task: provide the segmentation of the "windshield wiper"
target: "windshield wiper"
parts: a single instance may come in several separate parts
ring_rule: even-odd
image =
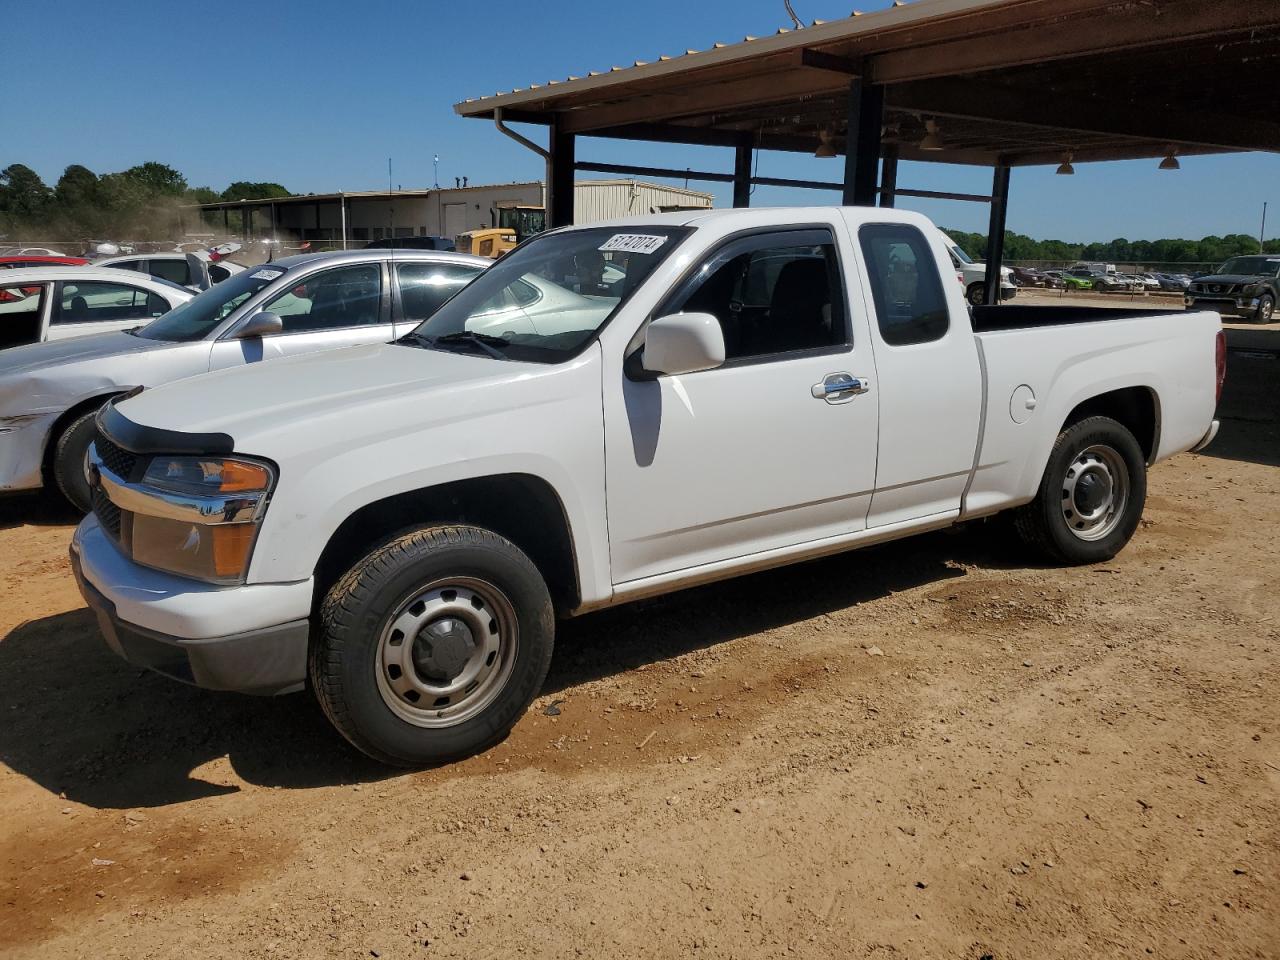
[[[502,350],[510,346],[510,342],[503,338],[474,331],[461,331],[432,338],[428,337],[422,337],[431,345],[442,345],[447,346],[455,344],[475,345],[495,359],[506,359]]]

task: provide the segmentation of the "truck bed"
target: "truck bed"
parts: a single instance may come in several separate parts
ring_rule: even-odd
[[[1112,320],[1131,319],[1182,312],[1180,304],[1172,309],[1081,306],[1053,306],[1004,304],[996,306],[981,306],[972,308],[972,322],[974,331],[979,333]]]

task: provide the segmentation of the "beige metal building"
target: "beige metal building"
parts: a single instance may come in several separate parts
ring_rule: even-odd
[[[545,206],[545,186],[540,180],[503,184],[386,192],[343,192],[261,200],[215,202],[188,209],[199,213],[210,228],[247,241],[274,238],[287,243],[309,242],[342,247],[357,247],[374,240],[420,236],[455,237],[462,232],[495,225],[500,206]],[[630,179],[581,180],[575,183],[576,223],[584,224],[617,217],[674,210],[711,208],[713,199],[710,193]]]

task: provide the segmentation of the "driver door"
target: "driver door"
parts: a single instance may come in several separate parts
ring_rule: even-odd
[[[605,377],[607,514],[612,581],[617,585],[848,534],[864,528],[875,482],[877,438],[877,395],[872,391],[873,361],[869,342],[854,343],[852,317],[842,263],[854,262],[843,230],[825,227],[761,232],[729,239],[705,257],[653,316],[685,312],[711,313],[719,320],[726,346],[726,363],[713,370],[647,379],[631,366]],[[866,382],[841,393],[837,386],[864,377]]]
[[[214,344],[210,356],[210,370],[276,358],[362,344],[390,342],[394,337],[384,264],[379,261],[333,267],[300,277],[297,283],[264,303],[260,309],[278,314],[283,324],[282,332],[271,336],[239,339],[225,337]]]

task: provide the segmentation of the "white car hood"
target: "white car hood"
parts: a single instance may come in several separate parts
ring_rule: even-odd
[[[356,416],[370,435],[397,430],[410,423],[418,429],[434,420],[491,412],[511,397],[506,390],[493,389],[550,369],[544,365],[504,361],[483,356],[389,344],[372,344],[325,351],[219,371],[163,385],[118,404],[120,414],[140,425],[188,433],[229,434],[237,451],[271,457],[283,455],[289,450],[331,442],[330,433]]]

